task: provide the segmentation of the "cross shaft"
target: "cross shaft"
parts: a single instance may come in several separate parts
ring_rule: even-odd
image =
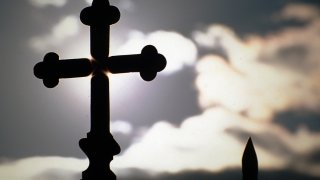
[[[120,147],[113,137],[110,132],[110,116],[109,93],[109,79],[106,72],[116,73],[139,72],[141,77],[147,81],[153,80],[158,72],[162,71],[166,65],[166,61],[165,57],[157,52],[156,48],[150,45],[143,48],[141,54],[117,56],[109,57],[109,47],[110,25],[116,23],[120,18],[120,11],[115,7],[110,5],[108,0],[93,0],[92,5],[82,10],[80,17],[83,24],[90,26],[90,48],[92,59],[83,58],[79,59],[59,60],[59,56],[53,52],[46,54],[43,61],[35,65],[34,70],[35,76],[43,80],[44,85],[49,88],[53,88],[59,83],[59,79],[64,78],[70,78],[83,77],[92,74],[91,85],[91,127],[87,137],[80,140],[79,145],[88,157],[90,163],[88,168],[82,174],[82,180],[107,179],[116,179],[116,177],[110,169],[109,165],[112,160],[114,155],[120,153]]]

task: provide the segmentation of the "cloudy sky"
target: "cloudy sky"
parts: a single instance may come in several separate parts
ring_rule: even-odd
[[[112,26],[111,39],[111,55],[139,53],[146,44],[154,44],[167,59],[168,66],[153,82],[144,82],[138,74],[111,75],[111,107],[112,133],[123,149],[112,163],[112,168],[120,180],[135,179],[179,180],[200,179],[241,179],[241,159],[247,138],[252,137],[257,153],[261,180],[274,179],[314,180],[320,178],[320,0],[177,0],[171,1],[139,0],[112,0],[111,4],[115,5],[121,10],[121,20]],[[74,180],[82,178],[80,174],[89,165],[86,157],[78,146],[79,139],[85,137],[90,127],[90,93],[90,77],[62,80],[55,89],[47,89],[33,74],[33,66],[42,59],[46,53],[52,51],[58,53],[62,59],[89,57],[89,28],[80,23],[79,14],[82,9],[91,4],[90,0],[29,0],[13,1],[5,0],[0,5],[1,32],[1,55],[0,78],[2,85],[0,91],[0,179],[9,180]]]

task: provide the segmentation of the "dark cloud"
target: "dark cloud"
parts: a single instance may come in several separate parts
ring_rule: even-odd
[[[112,118],[113,120],[122,119],[127,120],[136,127],[145,126],[150,126],[160,120],[168,121],[175,125],[179,125],[186,118],[201,112],[198,105],[197,94],[194,84],[195,73],[193,67],[185,67],[184,69],[169,76],[162,75],[157,77],[153,82],[145,82],[141,79],[136,82],[135,86],[139,87],[139,90],[134,91],[133,95],[124,100],[126,102],[116,102],[115,100],[111,106]]]
[[[135,180],[145,180],[149,179],[156,180],[197,180],[195,179],[204,180],[211,180],[215,179],[220,180],[230,180],[241,179],[242,177],[241,169],[230,169],[224,171],[215,173],[202,171],[188,171],[175,174],[163,174],[156,176],[152,176],[138,170],[131,171],[130,173],[130,177],[126,177],[118,176],[118,180],[128,180],[126,179]],[[259,180],[281,180],[285,179],[296,180],[315,180],[319,178],[317,177],[312,177],[314,176],[304,174],[289,170],[279,170],[277,171],[259,171]]]
[[[295,46],[287,47],[283,48],[278,50],[279,57],[283,59],[292,61],[294,63],[299,63],[303,64],[300,62],[304,60],[302,59],[305,59],[308,53],[308,49],[305,46],[301,45],[293,45]],[[291,64],[287,62],[286,62],[286,64]]]
[[[221,39],[217,38],[216,40],[215,38],[216,44],[212,47],[203,47],[199,48],[198,53],[200,58],[201,57],[209,54],[213,54],[221,57],[229,63],[229,55],[227,51],[223,45],[221,45]]]
[[[129,27],[129,29],[139,29],[148,32],[160,29],[175,30],[184,34],[189,35],[194,30],[207,25],[215,23],[222,24],[233,28],[238,34],[243,35],[253,33],[258,34],[256,33],[264,34],[271,31],[273,32],[287,25],[295,25],[299,26],[301,24],[294,23],[286,24],[273,22],[272,15],[278,12],[289,3],[300,2],[313,4],[317,4],[318,0],[285,0],[279,1],[275,0],[271,1],[265,1],[245,0],[241,1],[225,0],[212,1],[210,0],[187,1],[183,0],[177,0],[173,2],[168,2],[164,3],[160,1],[153,1],[135,0],[135,12],[125,12],[120,23],[121,26]]]
[[[316,150],[315,150],[312,152],[306,157],[304,157],[307,161],[312,163],[316,164],[320,163],[320,149]]]
[[[278,112],[274,117],[274,122],[282,126],[292,132],[298,132],[296,131],[300,129],[298,128],[304,127],[308,128],[311,132],[318,132],[320,129],[320,114],[319,112],[306,109],[290,109],[280,112]]]
[[[310,54],[310,50],[311,48],[307,46],[309,45],[296,43],[297,44],[285,46],[278,49],[275,53],[270,56],[261,55],[260,59],[261,59],[262,62],[294,70],[295,72],[299,72],[303,74],[317,70],[316,68],[318,68],[317,62],[311,61],[309,57],[311,53]]]
[[[259,171],[259,179],[262,180],[281,180],[285,179],[296,180],[315,180],[319,178],[317,177],[297,172],[288,170],[281,170],[277,171]]]
[[[37,180],[74,180],[81,179],[81,173],[77,173],[68,171],[64,171],[60,169],[58,170],[54,170],[54,169],[52,170],[48,170],[40,174],[35,176],[36,177],[32,177],[32,179]]]
[[[256,133],[252,133],[242,129],[238,128],[229,128],[225,131],[232,135],[241,142],[245,142],[251,136],[255,147],[256,146],[257,146],[261,147],[271,153],[284,156],[285,155],[290,155],[291,150],[290,149],[290,148],[285,145],[285,142],[280,139],[275,135],[267,132],[263,132],[258,134]]]
[[[0,110],[1,118],[0,142],[1,146],[0,152],[1,156],[16,157],[22,157],[35,154],[42,152],[41,154],[47,154],[41,151],[42,142],[52,140],[45,149],[49,150],[49,154],[53,153],[55,148],[60,146],[61,148],[65,146],[64,144],[60,145],[55,144],[58,140],[56,136],[52,136],[52,138],[46,138],[54,131],[58,132],[64,128],[55,127],[55,123],[57,123],[57,119],[65,119],[56,114],[51,114],[52,118],[47,118],[46,114],[55,108],[50,107],[49,103],[51,100],[44,91],[39,91],[37,84],[38,80],[33,75],[33,67],[36,62],[41,61],[42,55],[38,55],[31,50],[28,43],[31,37],[45,32],[49,32],[51,27],[53,27],[54,22],[58,21],[60,16],[64,16],[67,12],[59,14],[57,8],[53,9],[38,9],[34,7],[27,1],[11,2],[5,2],[1,7],[1,14],[0,18],[2,26],[1,29],[1,58],[2,56],[0,71],[0,80],[2,84],[0,91],[1,97],[1,106]],[[52,121],[45,125],[45,121]],[[38,100],[40,100],[39,104],[35,103]],[[73,143],[77,144],[77,140]],[[65,139],[63,136],[61,139]]]

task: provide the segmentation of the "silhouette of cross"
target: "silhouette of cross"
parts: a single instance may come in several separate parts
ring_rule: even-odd
[[[80,140],[79,145],[88,157],[90,163],[88,169],[82,172],[82,180],[89,180],[116,179],[116,177],[110,169],[110,163],[115,155],[120,153],[120,147],[113,137],[110,132],[110,119],[109,96],[109,80],[106,72],[116,73],[139,72],[141,77],[147,81],[153,80],[158,72],[162,71],[166,65],[166,60],[164,56],[158,53],[155,47],[151,45],[146,46],[142,49],[141,54],[117,56],[109,57],[109,45],[110,25],[116,23],[120,18],[120,11],[115,7],[110,5],[109,0],[93,0],[92,5],[82,10],[80,17],[83,24],[90,26],[90,47],[92,59],[83,58],[79,59],[59,60],[59,56],[55,53],[51,52],[45,55],[43,61],[35,65],[34,70],[35,77],[42,79],[45,86],[49,88],[53,88],[59,83],[59,79],[64,78],[70,78],[83,77],[92,74],[91,85],[91,127],[87,137]]]

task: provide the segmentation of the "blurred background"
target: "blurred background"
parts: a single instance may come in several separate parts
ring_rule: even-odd
[[[145,45],[150,44],[156,46],[159,52],[166,56],[168,63],[167,67],[154,81],[148,82],[143,81],[138,74],[124,74],[110,75],[111,115],[112,134],[122,147],[122,152],[112,161],[112,168],[120,180],[133,179],[181,180],[196,179],[241,179],[241,158],[248,138],[252,136],[259,162],[259,176],[261,180],[270,179],[312,180],[320,178],[320,4],[317,0],[196,0],[157,1],[153,0],[110,0],[111,4],[117,6],[121,12],[120,22],[111,26],[111,55],[138,54]],[[48,89],[33,74],[33,66],[38,62],[42,61],[45,54],[52,51],[58,53],[61,59],[82,58],[90,58],[89,37],[89,27],[82,24],[78,18],[82,9],[91,4],[91,0],[35,0],[13,1],[5,0],[0,7],[1,31],[0,104],[0,179],[9,180],[75,180],[81,178],[81,172],[87,168],[88,164],[86,157],[78,146],[78,141],[86,135],[90,128],[90,77],[61,80],[56,88]]]

